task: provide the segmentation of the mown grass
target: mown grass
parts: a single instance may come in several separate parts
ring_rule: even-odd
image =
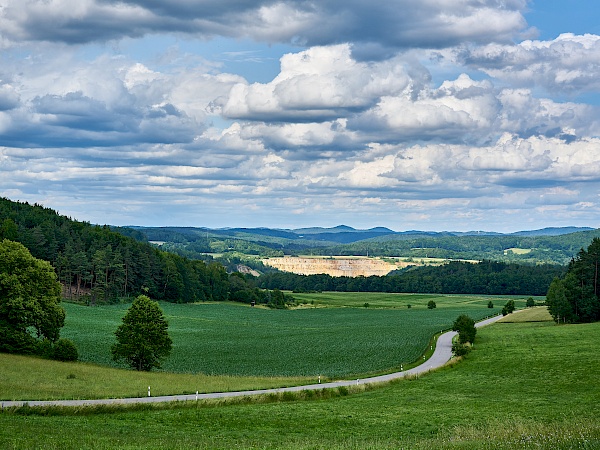
[[[505,316],[499,321],[506,323],[531,322],[543,322],[552,321],[553,319],[549,312],[547,307],[543,306],[539,306],[537,307],[533,307],[521,310],[516,313]]]
[[[5,411],[0,414],[0,444],[5,448],[192,448],[377,449],[539,449],[600,448],[600,387],[596,381],[600,358],[596,343],[600,324],[557,326],[550,322],[496,324],[479,330],[477,342],[469,356],[459,363],[417,379],[399,381],[380,388],[355,394],[296,401],[291,397],[275,403],[235,403],[221,406],[194,402],[144,410],[116,410],[108,414],[92,414],[75,411],[52,416],[35,415],[30,411]]]
[[[174,343],[172,354],[162,365],[165,371],[182,373],[263,377],[309,377],[314,380],[319,376],[331,378],[361,375],[396,368],[420,358],[435,333],[450,327],[457,316],[466,313],[477,320],[498,311],[504,302],[500,300],[494,309],[487,309],[487,299],[476,297],[439,297],[438,308],[431,310],[420,306],[424,298],[414,298],[414,308],[364,308],[364,302],[388,304],[398,298],[387,294],[364,295],[359,308],[303,308],[292,310],[274,310],[248,307],[231,303],[183,305],[160,303],[169,324],[169,331]],[[61,336],[74,340],[82,361],[117,367],[111,359],[110,347],[114,342],[114,334],[128,305],[105,306],[93,308],[69,304],[64,304],[68,316]],[[344,299],[351,304],[356,304],[358,296],[351,294],[326,295],[330,298]],[[326,302],[319,296],[316,301]]]

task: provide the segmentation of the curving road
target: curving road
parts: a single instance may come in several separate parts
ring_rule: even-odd
[[[105,405],[151,403],[203,400],[277,393],[324,389],[356,385],[381,383],[404,377],[422,374],[443,366],[452,358],[451,346],[453,337],[458,333],[450,331],[443,334],[438,338],[436,347],[431,357],[422,364],[409,370],[361,379],[338,381],[290,387],[243,391],[211,393],[174,395],[166,396],[128,398],[83,400],[10,401],[1,401],[1,408],[18,407],[27,405],[31,407],[42,406],[82,406]],[[500,315],[476,323],[476,327],[488,325],[504,317]]]

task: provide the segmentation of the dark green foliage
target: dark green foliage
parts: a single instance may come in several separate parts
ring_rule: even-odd
[[[526,307],[531,307],[535,306],[535,302],[533,298],[532,297],[528,297],[526,301]]]
[[[430,300],[427,305],[427,308],[430,309],[435,309],[437,305],[436,305],[435,301],[431,300]]]
[[[494,307],[493,302],[490,300],[488,303],[487,307],[491,309]]]
[[[575,319],[572,306],[567,297],[564,282],[557,277],[551,284],[548,290],[546,298],[546,304],[548,305],[548,309],[556,323],[572,323]]]
[[[325,274],[313,275],[301,275],[280,272],[264,274],[258,280],[258,286],[263,288],[289,290],[300,292],[307,291],[376,292],[399,292],[422,293],[506,295],[544,295],[553,278],[564,274],[564,267],[553,265],[528,266],[490,261],[483,261],[477,264],[455,261],[438,267],[426,266],[405,271],[398,275],[359,277],[334,277]]]
[[[502,310],[503,317],[514,312],[515,308],[515,304],[513,299],[507,301]]]
[[[591,322],[600,320],[600,238],[594,238],[587,250],[581,249],[576,258],[570,262],[566,275],[561,279],[554,279],[547,293],[547,304],[551,314],[557,322]]]
[[[457,318],[453,324],[452,330],[458,332],[459,342],[460,344],[473,343],[477,332],[475,325],[475,321],[467,315],[463,314]]]
[[[456,356],[464,356],[468,354],[471,350],[471,349],[470,345],[457,342],[456,342],[452,344],[452,353]]]
[[[153,368],[160,368],[160,362],[171,353],[172,343],[168,333],[168,324],[158,304],[146,296],[140,295],[134,301],[123,318],[123,322],[115,332],[117,343],[112,346],[111,353],[115,361],[125,360],[129,366],[139,371],[149,371]]]
[[[50,262],[54,266],[59,280],[64,286],[64,296],[70,300],[93,304],[112,303],[141,294],[147,294],[157,299],[173,302],[192,302],[208,300],[224,301],[228,299],[229,286],[226,272],[221,264],[188,259],[162,251],[141,240],[145,239],[138,231],[118,228],[119,234],[107,226],[94,226],[87,223],[74,221],[40,205],[31,205],[0,198],[0,239],[9,237],[27,247],[33,256]]]
[[[53,342],[58,340],[61,328],[64,324],[65,313],[60,304],[60,285],[57,281],[55,272],[51,265],[47,262],[34,257],[22,244],[4,239],[0,244],[0,351],[12,353],[35,354],[40,350],[39,342],[46,340]]]
[[[76,347],[74,343],[70,339],[60,338],[54,345],[53,351],[52,358],[56,360],[65,362],[72,361],[77,361],[78,357],[78,352]]]

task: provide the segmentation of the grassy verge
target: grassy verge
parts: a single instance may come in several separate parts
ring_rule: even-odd
[[[0,413],[0,445],[4,448],[166,448],[358,449],[365,448],[527,449],[600,448],[600,387],[596,381],[600,358],[596,345],[600,324],[557,326],[550,322],[496,324],[479,330],[477,343],[469,356],[460,363],[416,379],[399,381],[383,387],[350,395],[342,392],[332,398],[308,397],[300,401],[292,396],[273,402],[239,402],[222,405],[190,402],[158,409],[115,411],[103,414],[62,413],[58,415],[28,415],[7,411]]]
[[[16,355],[12,355],[0,353],[0,400],[39,400],[72,399],[115,398],[147,396],[148,385],[151,387],[151,393],[155,396],[201,392],[220,392],[269,388],[312,383],[316,380],[299,377],[244,377],[195,375],[191,374],[177,374],[162,372],[141,372],[103,367],[91,364],[79,363],[66,363]]]

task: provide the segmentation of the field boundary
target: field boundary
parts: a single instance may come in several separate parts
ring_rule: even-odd
[[[323,383],[277,388],[244,391],[186,394],[162,396],[156,396],[104,399],[78,400],[43,400],[29,401],[25,400],[13,401],[1,401],[1,408],[36,407],[74,407],[106,405],[127,405],[176,402],[183,402],[253,396],[326,389],[334,389],[345,387],[386,383],[394,380],[421,375],[442,367],[452,358],[452,341],[457,332],[450,331],[440,334],[431,357],[419,365],[410,369],[388,374],[359,379],[335,381]],[[481,327],[495,322],[501,319],[502,314],[477,322],[476,327]]]

